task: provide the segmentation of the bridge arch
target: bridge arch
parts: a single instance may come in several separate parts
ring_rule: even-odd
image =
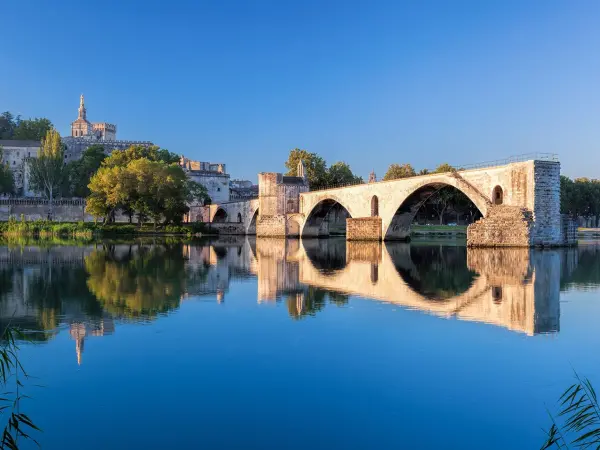
[[[259,213],[259,209],[257,207],[252,214],[251,217],[250,221],[246,230],[246,233],[250,235],[256,235],[256,226],[258,218]]]
[[[211,217],[211,222],[220,223],[227,222],[228,220],[228,215],[224,208],[218,207],[220,208],[217,208],[212,218]]]
[[[420,208],[429,200],[430,201],[445,192],[444,189],[449,187],[462,193],[472,204],[476,208],[473,212],[474,217],[485,216],[492,203],[489,198],[479,191],[469,183],[461,179],[459,175],[454,176],[443,174],[436,177],[429,177],[421,182],[414,185],[403,195],[390,197],[393,201],[385,207],[387,213],[383,220],[382,234],[385,240],[391,240],[398,239],[403,240],[409,238],[411,225]]]
[[[341,235],[345,234],[346,226],[346,219],[352,217],[350,209],[335,197],[327,197],[317,202],[306,216],[302,230],[301,237],[313,237],[328,236],[332,234],[336,234]]]

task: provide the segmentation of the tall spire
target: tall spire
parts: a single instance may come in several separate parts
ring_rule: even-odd
[[[306,170],[304,164],[302,160],[301,159],[298,163],[297,168],[297,177],[300,177],[304,179],[306,178]]]
[[[372,183],[377,181],[377,178],[374,170],[370,173],[369,178],[369,183]]]
[[[81,94],[80,99],[80,105],[78,111],[78,119],[88,120],[86,118],[86,110],[84,104],[84,96],[85,95]]]

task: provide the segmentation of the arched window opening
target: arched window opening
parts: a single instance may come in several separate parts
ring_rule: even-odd
[[[378,197],[375,195],[374,195],[371,200],[371,215],[372,217],[376,217],[379,216],[379,212]]]
[[[241,223],[242,222],[242,218],[241,213],[238,213],[237,217],[238,219],[238,223]]]
[[[501,187],[500,186],[496,186],[493,191],[493,204],[497,205],[501,205],[503,202],[503,191]]]
[[[502,289],[502,287],[498,286],[492,286],[492,298],[494,303],[499,305],[502,301],[503,294]]]

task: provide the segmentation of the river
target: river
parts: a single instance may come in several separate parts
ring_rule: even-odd
[[[44,431],[35,435],[44,449],[86,448],[91,449],[124,448],[363,449],[404,448],[435,449],[539,449],[549,424],[546,408],[554,410],[559,395],[573,380],[573,369],[600,385],[600,360],[596,353],[600,339],[600,246],[589,244],[561,250],[471,250],[462,245],[435,242],[406,244],[347,243],[343,238],[311,241],[224,238],[211,242],[186,243],[170,240],[109,241],[71,245],[42,245],[33,241],[0,245],[0,320],[23,328],[31,341],[20,343],[20,361],[32,377],[23,388],[30,397],[22,408]]]

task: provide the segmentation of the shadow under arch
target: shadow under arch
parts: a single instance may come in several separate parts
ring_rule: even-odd
[[[227,222],[228,218],[228,214],[227,213],[224,209],[220,208],[218,208],[213,217],[212,222],[219,223]]]
[[[257,208],[252,215],[252,217],[247,229],[247,234],[252,235],[256,235],[256,226],[258,218],[259,213],[259,209]]]
[[[404,282],[416,293],[428,300],[437,301],[444,301],[464,294],[472,287],[479,274],[471,270],[467,265],[467,246],[441,245],[421,245],[417,246],[399,243],[386,243],[387,250],[398,273]]]
[[[331,198],[328,198],[317,203],[312,209],[308,215],[303,227],[301,237],[323,237],[333,235],[346,235],[346,219],[352,217],[348,209],[336,200]]]
[[[346,241],[344,237],[334,238],[324,240],[303,240],[302,243],[305,253],[313,267],[325,275],[334,273],[337,271],[342,270],[347,266],[346,245]]]
[[[450,183],[435,181],[418,187],[405,198],[398,207],[385,232],[384,240],[406,240],[410,239],[411,226],[418,214],[427,223],[431,222],[438,223],[450,214],[454,215],[453,223],[461,221],[472,223],[483,216],[486,210],[484,206],[488,201],[479,192],[469,192],[472,188],[464,190]]]

